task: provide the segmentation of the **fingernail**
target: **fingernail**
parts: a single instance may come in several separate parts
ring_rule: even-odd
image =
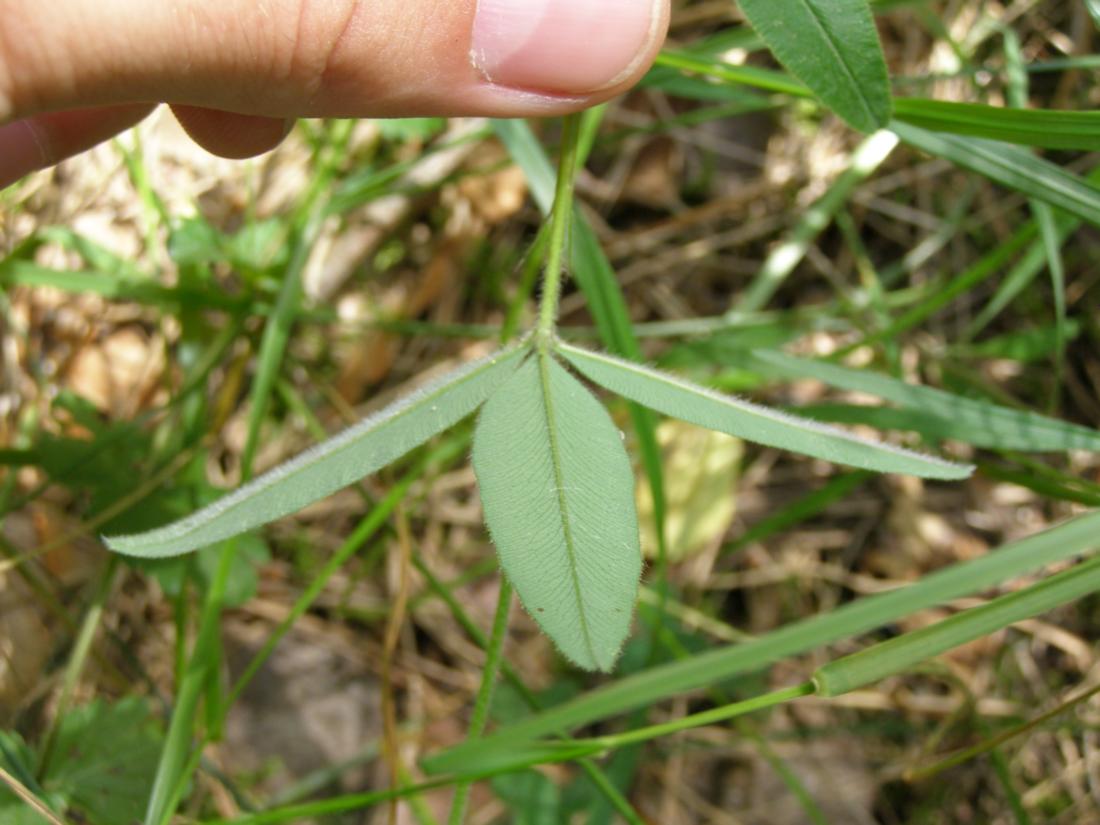
[[[617,84],[630,75],[645,57],[661,23],[660,0],[478,0],[472,34],[471,59],[476,69],[493,84],[535,91],[574,95],[588,94]]]
[[[25,121],[17,121],[0,127],[0,189],[5,188],[28,174],[41,168],[47,164],[43,148],[31,125]]]

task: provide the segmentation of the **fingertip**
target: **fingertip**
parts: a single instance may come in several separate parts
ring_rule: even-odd
[[[476,71],[493,85],[566,96],[585,97],[616,91],[635,83],[652,62],[667,30],[669,12],[667,0],[477,0],[471,38],[470,59]],[[598,32],[599,48],[593,48],[593,34]]]
[[[184,105],[172,105],[173,113],[187,134],[207,151],[219,156],[232,159],[241,159],[253,157],[271,150],[278,146],[293,126],[294,119],[277,118],[240,114],[213,109]]]
[[[140,122],[154,107],[146,104],[137,104],[57,112],[39,115],[0,126],[0,189],[5,188],[27,175],[91,148]]]
[[[48,165],[49,161],[31,121],[25,120],[3,125],[0,129],[0,189],[4,189],[34,171]]]

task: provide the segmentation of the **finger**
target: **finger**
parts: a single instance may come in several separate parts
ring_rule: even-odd
[[[655,56],[667,25],[669,0],[272,0],[183,0],[167,3],[120,0],[54,0],[45,14],[39,0],[5,0],[0,22],[0,122],[42,111],[140,101],[167,101],[268,117],[450,115],[534,116],[565,113],[606,99],[635,83]]]
[[[293,124],[293,120],[240,114],[210,109],[175,104],[173,111],[178,121],[191,138],[214,154],[228,158],[246,158],[260,154],[276,147],[284,138]]]
[[[148,114],[152,106],[143,104],[41,114],[0,127],[0,190],[27,174],[54,164],[110,138],[136,124]]]

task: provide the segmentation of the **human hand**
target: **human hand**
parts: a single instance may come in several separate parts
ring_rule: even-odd
[[[641,77],[660,47],[667,25],[669,0],[181,0],[170,2],[131,0],[5,0],[0,23],[0,188],[98,143],[139,122],[157,102],[168,101],[187,132],[210,152],[229,157],[247,157],[275,147],[296,117],[383,117],[465,115],[520,117],[559,115],[599,103],[627,89]]]

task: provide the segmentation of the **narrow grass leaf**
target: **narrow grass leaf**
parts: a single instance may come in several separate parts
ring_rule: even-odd
[[[660,412],[694,424],[767,445],[869,470],[908,474],[931,478],[958,479],[969,476],[973,468],[861,438],[845,431],[718,393],[676,377],[633,363],[561,343],[558,351],[588,378],[607,389]]]
[[[758,273],[728,315],[733,318],[762,309],[803,259],[816,239],[831,223],[850,198],[855,189],[876,171],[888,158],[898,143],[898,136],[886,130],[879,130],[866,138],[850,157],[848,168],[832,183],[824,194],[806,209],[787,239],[773,248]]]
[[[871,479],[873,475],[865,471],[852,471],[832,478],[822,487],[798,499],[789,505],[773,512],[755,523],[733,541],[722,548],[723,554],[734,552],[752,543],[762,541],[770,536],[790,528],[817,515]]]
[[[894,119],[889,126],[903,141],[929,154],[943,158],[1012,189],[1066,211],[1100,227],[1100,189],[1076,175],[1017,146],[982,138],[936,133]]]
[[[1100,29],[1100,0],[1084,0],[1085,6],[1093,20],[1097,28]]]
[[[888,74],[882,49],[867,0],[739,0],[739,5],[751,24],[783,65],[810,87],[820,100],[856,129],[870,132],[885,125],[890,116],[891,102]]]
[[[811,91],[800,82],[789,77],[786,73],[754,66],[736,65],[727,62],[718,55],[702,55],[665,49],[657,57],[654,64],[657,70],[663,69],[676,70],[722,81],[726,86],[748,86],[768,91],[785,94],[801,98],[814,99]],[[678,77],[674,75],[656,86],[669,92],[668,83]]]
[[[1038,237],[1014,265],[1001,277],[996,291],[967,325],[961,336],[965,341],[974,338],[1018,296],[1025,292],[1027,288],[1049,263],[1048,240],[1044,233]],[[1059,246],[1063,245],[1081,225],[1080,219],[1055,210],[1053,215],[1057,230],[1057,239]],[[1032,199],[1033,204],[1039,201]]]
[[[981,104],[953,102],[914,98],[896,98],[894,102],[894,115],[899,120],[929,130],[984,138],[1022,145],[1052,149],[1073,149],[1089,151],[1100,149],[1100,112],[1047,110],[997,107]]]
[[[555,707],[508,726],[479,741],[465,743],[421,761],[428,774],[462,771],[484,755],[511,749],[524,740],[566,731],[769,666],[773,663],[879,628],[907,615],[992,587],[1024,574],[1100,548],[1100,511],[1092,511],[1025,539],[1004,546],[984,556],[928,574],[918,582],[892,591],[865,597],[828,612],[803,619],[748,641],[732,644],[620,679]]]
[[[641,560],[631,466],[619,432],[600,403],[549,354],[541,352],[524,363],[488,401],[480,413],[474,440],[473,459],[488,526],[505,572],[526,608],[565,656],[585,669],[610,671],[628,633],[641,569]]]
[[[369,417],[318,446],[246,484],[207,507],[179,521],[142,534],[104,539],[111,550],[128,555],[155,558],[181,554],[239,534],[295,511],[387,465],[436,434],[473,412],[516,368],[527,347],[515,346],[467,365]]]
[[[962,343],[949,346],[949,351],[956,357],[981,359],[986,358],[1000,358],[1029,363],[1045,358],[1058,351],[1061,338],[1068,343],[1080,336],[1083,330],[1083,323],[1067,317],[1064,333],[1060,333],[1055,324],[1014,330],[1004,334],[986,338],[980,342],[972,344]]]
[[[792,357],[781,352],[756,350],[751,356],[765,374],[796,378],[813,378],[837,388],[870,394],[892,402],[923,417],[933,418],[941,436],[955,438],[980,447],[1034,451],[1061,451],[1075,449],[1100,451],[1100,432],[1029,411],[1012,409],[983,400],[959,396],[936,388],[915,385],[864,369],[853,369],[815,360]]]
[[[954,615],[937,623],[872,646],[819,668],[815,673],[813,679],[818,694],[830,697],[837,696],[907,670],[920,663],[954,648],[988,635],[1012,624],[1035,616],[1100,590],[1100,558],[1096,558],[1019,591],[999,597],[985,604]]]

